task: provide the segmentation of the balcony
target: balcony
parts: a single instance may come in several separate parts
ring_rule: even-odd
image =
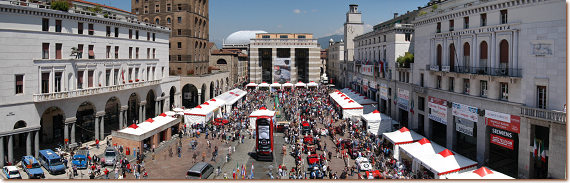
[[[441,71],[439,66],[437,65],[426,65],[426,70],[435,71]]]
[[[566,122],[566,113],[561,111],[546,110],[544,109],[535,108],[523,106],[521,108],[521,116],[531,118],[559,123],[561,124],[565,124]]]
[[[93,95],[119,91],[124,90],[137,88],[155,85],[159,84],[161,80],[155,80],[151,81],[147,81],[132,83],[125,84],[121,85],[109,86],[92,88],[69,91],[50,93],[34,94],[33,97],[34,102],[43,102],[57,100],[73,98]]]
[[[441,70],[439,65],[426,65],[426,70],[441,72],[447,72],[462,73],[469,74],[488,75],[492,76],[509,77],[515,77],[519,78],[522,77],[522,69],[506,68],[481,67],[456,66],[452,67],[448,66],[441,66]]]

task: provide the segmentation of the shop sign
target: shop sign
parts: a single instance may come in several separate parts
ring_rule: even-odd
[[[469,136],[473,136],[473,131],[474,127],[473,122],[471,122],[469,121],[464,119],[458,118],[456,124],[456,130],[459,132]]]
[[[501,113],[488,110],[486,110],[485,113],[485,119],[486,125],[497,128],[505,130],[516,133],[520,133],[520,117],[518,116]]]
[[[361,74],[370,76],[374,76],[374,65],[362,65],[361,68]]]
[[[478,121],[478,112],[477,114],[478,109],[474,107],[454,102],[452,106],[452,115],[458,117],[463,118],[476,122]]]
[[[498,135],[492,134],[490,134],[490,143],[492,143],[509,149],[514,150],[514,140],[503,137]]]
[[[445,100],[429,96],[428,97],[428,108],[430,108],[430,112],[428,116],[428,118],[441,123],[447,125],[447,101]]]
[[[409,98],[409,93],[411,93],[407,90],[402,89],[398,88],[397,97],[397,99],[398,107],[404,110],[408,110]]]
[[[499,129],[495,128],[491,128],[491,133],[497,135],[498,135],[512,139],[513,137],[513,133],[508,131],[506,131]]]
[[[380,86],[380,98],[386,100],[388,100],[388,88],[386,84],[385,83],[381,83]]]
[[[370,88],[377,89],[377,83],[374,81],[370,81],[370,85],[369,83]]]

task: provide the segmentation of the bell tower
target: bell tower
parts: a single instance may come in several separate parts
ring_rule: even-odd
[[[346,14],[346,21],[344,25],[344,35],[345,45],[344,60],[347,61],[354,61],[354,44],[353,39],[357,36],[363,34],[363,27],[362,16],[360,12],[358,10],[358,5],[354,4],[350,4],[349,6],[349,10]]]

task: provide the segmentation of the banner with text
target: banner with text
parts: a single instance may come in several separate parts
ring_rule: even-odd
[[[430,96],[428,98],[428,107],[430,110],[428,117],[433,120],[441,123],[447,125],[447,100],[437,98]]]
[[[381,83],[380,86],[380,98],[386,100],[390,99],[388,97],[388,88],[386,84],[385,83]]]
[[[374,65],[362,65],[361,68],[361,74],[370,76],[374,76]]]
[[[457,131],[464,134],[469,136],[473,136],[474,123],[466,119],[458,117],[459,118],[455,118],[456,123],[456,131]]]
[[[458,117],[464,118],[470,120],[474,122],[477,122],[478,120],[478,112],[477,114],[478,109],[474,107],[454,102],[452,106],[452,115]]]
[[[520,117],[518,116],[501,113],[488,110],[486,110],[485,113],[485,119],[486,125],[497,128],[505,130],[516,133],[520,133]]]
[[[398,107],[402,109],[407,111],[408,110],[409,100],[409,91],[407,90],[402,89],[398,88],[397,97],[397,103]]]
[[[513,150],[515,141],[513,136],[516,135],[511,132],[495,128],[491,128],[490,141],[492,143],[509,149]]]

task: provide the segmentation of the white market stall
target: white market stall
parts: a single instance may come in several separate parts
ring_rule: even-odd
[[[306,84],[300,81],[294,85],[296,86],[294,87],[301,88],[305,88],[308,86]]]
[[[235,104],[243,98],[247,93],[247,92],[237,88],[226,92],[214,98],[215,100],[219,100],[220,99],[225,102],[223,106],[223,112],[226,113],[230,113],[234,105]]]
[[[252,83],[248,83],[246,86],[246,88],[250,88],[255,89],[258,85],[256,83],[250,82]]]
[[[445,177],[448,179],[472,179],[476,180],[483,179],[496,179],[494,180],[501,179],[514,179],[514,178],[497,171],[493,170],[490,169],[484,166],[482,166],[482,167],[476,170],[464,172],[462,173],[452,174]]]
[[[375,135],[380,135],[386,132],[390,132],[391,131],[392,121],[391,119],[387,118],[386,119],[382,117],[382,114],[378,111],[376,110],[371,113],[362,115],[363,120],[366,124],[367,132],[368,132]]]
[[[313,82],[315,81],[310,81],[307,85],[308,88],[318,88],[318,83]]]
[[[271,84],[270,87],[272,92],[278,89],[281,89],[282,85],[276,82],[275,82]]]
[[[393,132],[385,133],[383,133],[383,139],[389,141],[393,146],[393,158],[397,159],[399,156],[399,145],[412,143],[420,140],[425,137],[413,131],[411,131],[405,127],[402,127],[402,128]]]
[[[212,120],[219,115],[220,111],[220,107],[224,105],[225,103],[226,102],[221,99],[212,99],[199,105],[194,108],[187,110],[184,111],[184,120],[187,125],[200,124],[204,124]]]
[[[475,170],[477,166],[477,162],[458,154],[456,154],[451,151],[446,149],[436,154],[429,156],[422,156],[417,158],[421,162],[421,166],[425,167],[425,168],[433,173],[435,179],[445,179],[447,176],[472,170]]]
[[[255,129],[255,123],[257,118],[260,117],[264,116],[272,118],[275,124],[275,111],[268,110],[267,108],[263,107],[259,108],[261,109],[252,112],[249,117],[250,119],[249,129]]]
[[[283,89],[293,89],[294,85],[288,81],[282,85]]]
[[[160,142],[170,140],[174,134],[179,133],[176,130],[181,128],[181,119],[168,116],[164,112],[162,114],[154,118],[150,118],[141,123],[137,124],[132,124],[126,128],[116,131],[112,131],[113,143],[119,145],[123,146],[127,149],[143,149],[144,144],[150,145],[148,147],[159,146]]]
[[[269,89],[270,87],[270,85],[268,83],[264,82],[263,82],[256,87],[259,89]]]
[[[365,113],[369,113],[377,109],[375,105],[378,103],[374,101],[359,93],[348,88],[345,88],[340,91],[342,92],[357,102],[361,105],[362,105],[364,110],[362,111]]]
[[[431,143],[428,139],[424,138],[422,138],[422,139],[416,142],[412,143],[399,145],[399,157],[398,157],[400,160],[405,159],[411,160],[412,164],[412,172],[414,172],[419,169],[420,163],[419,159],[420,157],[431,156],[446,149],[446,148],[440,145],[433,143]]]
[[[349,97],[345,95],[341,92],[337,90],[337,91],[334,92],[329,94],[329,95],[342,110],[342,117],[343,119],[352,118],[358,118],[362,116],[363,114],[363,107]]]

